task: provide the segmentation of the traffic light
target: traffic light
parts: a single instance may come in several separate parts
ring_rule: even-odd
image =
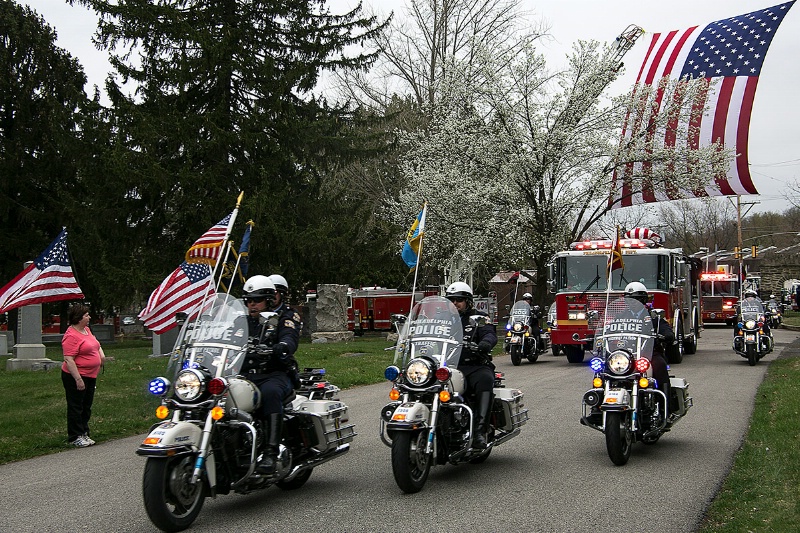
[[[751,256],[752,258],[756,258],[757,257],[758,247],[754,245],[754,246],[751,247]]]
[[[740,248],[739,247],[735,247],[734,250],[734,258],[737,259],[741,259],[742,257],[742,253]]]

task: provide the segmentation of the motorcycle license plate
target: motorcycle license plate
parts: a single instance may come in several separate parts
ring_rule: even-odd
[[[746,337],[746,341],[751,342],[755,342],[755,334],[747,334]]]
[[[511,337],[510,342],[512,344],[520,344],[522,340],[522,338],[517,336],[515,337]]]
[[[605,395],[603,404],[620,405],[629,405],[629,392],[625,389],[610,389]]]

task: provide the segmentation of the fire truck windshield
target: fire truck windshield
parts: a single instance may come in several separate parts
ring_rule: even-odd
[[[704,296],[739,296],[738,283],[735,281],[716,281],[706,280],[701,282],[701,294]]]
[[[563,292],[607,290],[607,276],[606,267],[608,259],[608,254],[598,254],[596,255],[571,255],[559,257],[557,265],[557,292]],[[612,275],[611,290],[623,290],[628,283],[635,281],[642,282],[649,290],[668,290],[668,280],[669,264],[668,257],[663,255],[654,255],[639,254],[624,256],[624,268],[615,270]]]

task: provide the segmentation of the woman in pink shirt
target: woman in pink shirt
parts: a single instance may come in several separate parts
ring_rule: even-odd
[[[67,426],[69,443],[78,447],[92,446],[96,442],[90,438],[88,422],[90,418],[96,383],[96,379],[100,369],[105,360],[103,349],[88,327],[90,316],[88,307],[81,303],[70,306],[68,313],[68,321],[70,325],[62,338],[62,347],[64,358],[62,366],[62,381],[65,389],[67,405]]]

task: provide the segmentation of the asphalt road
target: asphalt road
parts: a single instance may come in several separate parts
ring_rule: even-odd
[[[316,469],[307,484],[297,491],[283,491],[275,487],[243,496],[232,494],[208,501],[191,531],[325,532],[396,531],[543,531],[639,531],[682,532],[694,530],[726,475],[746,432],[755,394],[770,361],[795,340],[793,350],[800,346],[800,332],[776,330],[776,350],[753,368],[730,349],[731,329],[708,327],[701,338],[698,352],[672,368],[672,374],[688,379],[695,408],[653,447],[637,443],[627,466],[615,467],[607,456],[603,434],[579,424],[580,401],[591,380],[591,372],[583,365],[569,365],[562,356],[543,355],[537,363],[513,367],[507,355],[495,357],[497,368],[506,373],[508,387],[522,388],[531,419],[518,437],[495,449],[483,465],[435,466],[422,493],[403,495],[392,478],[389,450],[377,435],[379,410],[388,400],[386,383],[343,391],[340,398],[347,403],[358,434],[349,453]],[[143,437],[139,436],[0,466],[0,530],[10,532],[51,532],[74,531],[140,532],[155,531],[142,506],[141,482],[144,460],[133,453]],[[645,520],[657,508],[658,525]]]

